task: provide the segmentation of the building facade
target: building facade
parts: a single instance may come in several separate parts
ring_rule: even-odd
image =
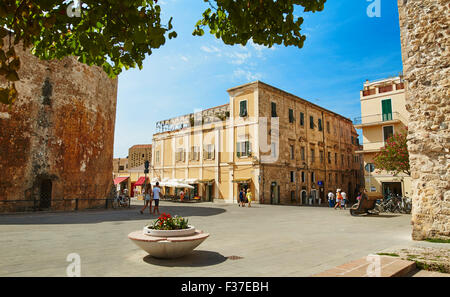
[[[229,89],[230,103],[221,106],[163,121],[157,123],[158,132],[153,137],[152,177],[158,180],[183,180],[194,186],[193,195],[200,196],[202,200],[236,202],[240,188],[250,188],[256,203],[296,205],[326,205],[326,193],[341,188],[353,199],[356,190],[359,186],[360,159],[355,153],[358,147],[358,137],[351,120],[291,94],[264,83],[258,81]]]
[[[139,166],[143,165],[146,160],[148,160],[151,164],[152,150],[152,145],[150,144],[141,144],[139,145],[135,145],[129,148],[128,161],[130,169],[131,168],[139,167]]]
[[[394,77],[371,82],[367,81],[364,85],[364,89],[360,92],[361,112],[361,117],[354,120],[356,129],[362,129],[363,141],[363,149],[358,151],[364,158],[364,168],[375,170],[364,170],[365,182],[365,188],[371,192],[377,192],[383,195],[391,193],[406,196],[411,195],[411,179],[408,175],[401,173],[395,176],[386,171],[378,170],[372,166],[374,157],[385,145],[387,139],[395,133],[406,133],[407,129],[409,116],[405,104],[405,87],[402,77]]]

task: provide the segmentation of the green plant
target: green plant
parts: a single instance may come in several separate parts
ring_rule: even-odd
[[[450,243],[450,239],[439,239],[427,238],[429,239],[426,239],[424,240],[430,242],[435,243]]]
[[[148,227],[152,229],[159,230],[174,230],[187,229],[188,227],[188,220],[184,218],[179,216],[175,216],[173,217],[169,214],[164,213],[156,220],[150,225]]]
[[[377,255],[382,255],[395,257],[399,257],[399,255],[395,253],[377,253]]]

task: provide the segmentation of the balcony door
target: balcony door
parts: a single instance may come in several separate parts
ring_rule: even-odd
[[[381,101],[382,105],[382,121],[388,121],[393,119],[392,116],[392,108],[391,99],[386,99]]]

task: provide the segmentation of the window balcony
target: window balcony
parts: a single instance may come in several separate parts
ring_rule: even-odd
[[[404,117],[398,112],[393,112],[391,113],[379,114],[369,115],[361,117],[354,118],[353,123],[355,128],[357,129],[361,129],[365,127],[383,125],[389,124],[402,123],[407,126],[407,119]]]

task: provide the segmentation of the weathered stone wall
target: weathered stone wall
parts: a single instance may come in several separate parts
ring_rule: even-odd
[[[398,0],[401,32],[402,50],[405,77],[407,81],[406,96],[406,103],[407,109],[410,113],[408,144],[410,156],[413,198],[412,222],[413,226],[412,238],[416,240],[421,240],[427,238],[450,238],[450,169],[448,161],[450,157],[449,149],[450,95],[450,2],[446,0]]]
[[[20,81],[15,83],[20,97],[11,107],[0,105],[0,171],[2,175],[0,182],[0,211],[16,211],[29,210],[38,205],[43,190],[48,191],[50,188],[42,189],[44,180],[51,182],[51,209],[74,209],[74,201],[59,201],[63,199],[99,199],[91,201],[83,200],[78,201],[78,209],[103,205],[110,191],[112,183],[112,170],[113,144],[117,89],[117,80],[112,80],[98,67],[90,67],[80,63],[71,56],[59,61],[41,61],[28,51],[23,51],[22,46],[16,46],[16,53],[21,57]],[[0,76],[0,86],[6,86],[6,80]]]

